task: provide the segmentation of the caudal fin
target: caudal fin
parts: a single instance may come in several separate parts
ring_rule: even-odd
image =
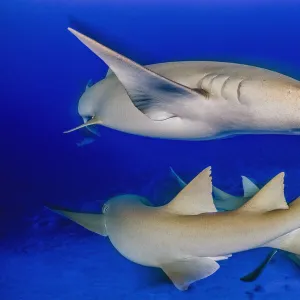
[[[84,213],[80,213],[67,210],[63,210],[54,208],[46,207],[49,209],[71,220],[89,230],[93,232],[103,236],[107,236],[106,228],[105,223],[105,219],[103,214]]]

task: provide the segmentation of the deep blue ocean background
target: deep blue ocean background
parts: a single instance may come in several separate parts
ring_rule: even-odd
[[[0,5],[0,36],[1,96],[0,121],[1,135],[0,266],[0,300],[101,299],[246,299],[300,299],[300,269],[282,255],[278,255],[273,264],[269,266],[257,282],[249,284],[243,283],[238,279],[258,264],[268,250],[255,250],[237,254],[231,259],[221,263],[221,268],[216,274],[196,284],[186,293],[178,292],[160,271],[138,266],[126,260],[104,239],[45,209],[44,204],[59,205],[80,211],[98,211],[106,199],[121,193],[134,193],[146,196],[157,205],[172,199],[180,189],[169,173],[170,165],[188,182],[204,168],[211,165],[214,185],[228,192],[238,194],[242,192],[240,175],[246,175],[261,185],[281,171],[286,171],[286,196],[289,201],[300,195],[300,137],[275,135],[239,136],[227,139],[200,142],[172,141],[140,137],[100,127],[101,137],[86,147],[77,147],[75,143],[82,139],[78,131],[64,136],[63,131],[81,124],[77,111],[77,103],[89,80],[98,81],[106,75],[107,66],[66,30],[70,26],[94,38],[105,45],[141,64],[188,60],[210,60],[234,62],[264,67],[300,79],[300,1],[217,1],[167,0],[155,1],[109,0],[96,1],[72,0],[1,0]]]

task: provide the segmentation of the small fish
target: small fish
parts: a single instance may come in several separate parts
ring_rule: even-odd
[[[280,173],[271,180],[253,197],[238,209],[226,212],[217,212],[212,195],[212,187],[211,168],[209,167],[201,172],[172,200],[165,205],[157,207],[152,206],[147,199],[136,195],[125,195],[114,197],[106,202],[102,209],[102,214],[95,214],[72,212],[66,210],[52,209],[56,212],[70,219],[91,231],[104,236],[108,236],[113,246],[126,258],[138,264],[162,269],[174,284],[176,288],[182,291],[187,290],[191,284],[214,274],[220,267],[218,261],[230,258],[233,254],[238,252],[261,247],[272,247],[300,254],[300,234],[298,229],[300,225],[300,198],[298,198],[288,206],[284,196],[284,172]]]
[[[79,147],[82,147],[89,144],[93,143],[95,140],[95,139],[91,137],[86,137],[88,138],[85,138],[79,142],[78,142],[75,144]]]
[[[133,134],[157,138],[187,140],[205,140],[222,138],[240,134],[300,134],[300,83],[295,79],[273,71],[253,66],[231,63],[207,61],[186,61],[162,63],[143,66],[110,49],[73,29],[67,28],[72,33],[95,54],[107,64],[110,69],[108,76],[87,89],[80,99],[78,105],[78,111],[83,120],[83,124],[64,133],[92,125],[100,125]]]

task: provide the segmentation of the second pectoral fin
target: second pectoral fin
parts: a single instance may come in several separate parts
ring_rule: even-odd
[[[162,269],[171,280],[176,287],[178,289],[182,291],[187,290],[191,284],[197,281],[205,278],[211,275],[217,271],[221,266],[214,260],[210,258],[204,257],[196,257],[194,258],[190,258],[185,260],[175,261],[170,263],[164,264],[161,267]]]

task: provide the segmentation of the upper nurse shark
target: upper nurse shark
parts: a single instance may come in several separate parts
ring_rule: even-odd
[[[257,134],[261,133],[278,134],[299,134],[300,124],[300,82],[294,79],[272,71],[256,67],[231,63],[200,61],[172,62],[142,66],[106,47],[73,29],[69,29],[74,35],[109,66],[110,72],[106,78],[87,89],[79,99],[78,110],[85,124],[64,132],[70,132],[87,126],[100,124],[124,132],[151,137],[171,139],[198,140],[214,139],[237,134]]]

